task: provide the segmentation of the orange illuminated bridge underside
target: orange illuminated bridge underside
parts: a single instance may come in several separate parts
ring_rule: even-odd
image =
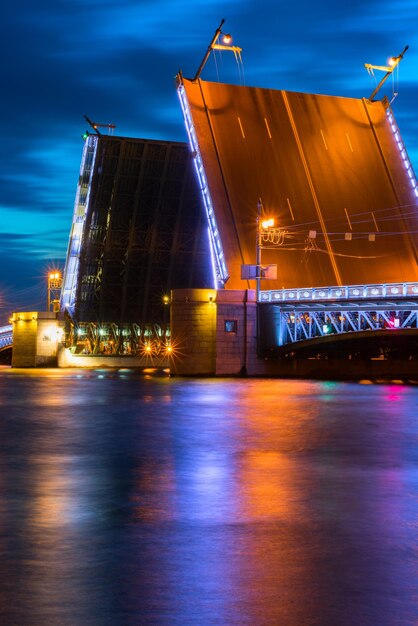
[[[187,99],[220,235],[229,278],[225,288],[238,289],[255,286],[241,280],[241,265],[255,263],[257,204],[260,197],[267,217],[275,218],[275,225],[285,232],[283,244],[273,249],[262,249],[262,264],[277,264],[277,280],[263,280],[262,290],[316,286],[408,282],[418,281],[417,251],[418,247],[417,191],[413,174],[391,111],[384,102],[228,85],[181,78]]]

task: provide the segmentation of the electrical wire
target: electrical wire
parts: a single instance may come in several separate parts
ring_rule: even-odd
[[[411,219],[418,218],[418,210],[416,210],[415,205],[410,204],[406,205],[401,205],[372,211],[368,210],[363,212],[350,215],[350,220],[353,226],[369,223],[376,220],[376,216],[380,224],[388,223],[392,221],[406,220]],[[296,233],[309,227],[321,231],[319,220],[314,221],[285,225],[290,235],[291,232]],[[325,219],[329,226],[337,226],[347,223],[343,215],[329,218]],[[408,211],[391,215],[378,215],[390,211],[398,211],[404,208],[412,208]],[[375,218],[375,220],[371,217],[361,220],[356,220],[355,217],[364,217],[368,215],[372,216],[372,213]],[[333,234],[332,231],[327,230],[328,234]],[[375,228],[370,231],[372,232],[376,232]],[[409,232],[415,232],[407,230]]]
[[[220,82],[220,78],[218,69],[218,65],[216,56],[217,50],[215,49],[213,49],[213,57],[216,70],[217,80],[219,82]],[[222,62],[222,59],[221,52],[219,52],[220,62]]]
[[[240,81],[242,86],[245,86],[245,75],[244,66],[241,53],[234,50],[234,54],[236,61],[237,64]]]

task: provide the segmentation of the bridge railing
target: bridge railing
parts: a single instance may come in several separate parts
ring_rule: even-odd
[[[370,298],[377,299],[418,297],[418,283],[414,282],[409,282],[405,283],[397,283],[341,286],[288,289],[265,291],[260,291],[260,303],[269,302],[276,303],[285,302],[306,301],[304,302],[315,301],[356,300]]]
[[[0,327],[0,349],[7,347],[12,345],[13,340],[13,336],[12,325],[8,325]]]
[[[278,321],[278,326],[280,330],[280,345],[321,337],[332,334],[336,335],[354,332],[418,328],[418,307],[414,310],[410,309],[396,308],[389,311],[381,310],[350,310],[334,307],[334,310],[283,310]]]

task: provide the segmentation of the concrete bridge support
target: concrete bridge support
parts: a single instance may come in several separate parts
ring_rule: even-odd
[[[15,312],[12,317],[13,335],[12,367],[19,368],[30,368],[44,366],[53,367],[57,365],[57,358],[58,346],[62,338],[63,330],[58,320],[56,312]]]
[[[266,362],[257,358],[257,328],[255,294],[255,290],[237,290],[182,289],[172,291],[171,302],[171,327],[173,351],[172,373],[185,376],[202,375],[236,376],[241,375],[267,375]]]

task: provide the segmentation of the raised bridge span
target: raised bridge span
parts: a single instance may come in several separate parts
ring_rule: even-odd
[[[237,289],[254,287],[254,282],[241,280],[241,266],[255,263],[258,236],[262,266],[277,265],[277,278],[263,281],[258,300],[260,309],[271,312],[260,317],[270,348],[318,339],[330,334],[381,332],[386,329],[409,330],[417,328],[418,296],[418,187],[416,178],[392,110],[387,100],[373,102],[362,99],[300,93],[189,80],[179,74],[178,91],[210,228],[215,281],[218,288]],[[276,226],[257,232],[261,204],[261,217],[274,217]]]

